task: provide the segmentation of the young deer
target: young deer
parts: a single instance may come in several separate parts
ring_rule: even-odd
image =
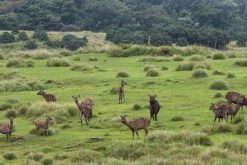
[[[211,105],[209,109],[212,110],[215,116],[214,121],[214,125],[217,118],[219,119],[219,123],[220,121],[220,119],[224,119],[228,124],[227,116],[227,112],[228,113],[225,105],[223,104],[216,105],[216,104],[211,103]]]
[[[127,117],[126,115],[124,116],[121,115],[120,118],[121,116],[121,122],[128,127],[129,127],[129,128],[132,132],[133,139],[134,141],[134,136],[135,132],[139,140],[138,130],[144,129],[145,131],[145,137],[148,133],[148,128],[150,124],[150,120],[145,118],[139,118],[132,121],[127,121],[126,117]]]
[[[118,91],[119,99],[119,103],[122,103],[123,99],[125,103],[125,93],[124,88],[126,84],[127,86],[127,84],[123,79],[120,83],[120,86]]]
[[[7,141],[9,141],[11,137],[11,134],[13,130],[13,121],[15,117],[9,117],[9,123],[1,124],[0,125],[0,133],[7,135],[6,136]]]
[[[160,110],[160,106],[156,98],[158,97],[156,95],[152,96],[153,95],[148,95],[149,99],[150,106],[149,104],[150,112],[150,120],[157,121],[157,116]]]
[[[41,90],[36,94],[39,95],[43,96],[47,103],[48,102],[56,102],[56,97],[54,95],[50,94],[46,94],[44,90]]]
[[[84,118],[87,125],[89,124],[92,117],[92,107],[94,104],[93,100],[90,98],[88,98],[83,101],[79,101],[80,95],[76,96],[72,96],[72,97],[74,100],[79,110],[80,114],[81,126],[82,126],[83,117]]]
[[[33,122],[36,127],[37,131],[39,131],[39,129],[45,129],[46,131],[46,136],[48,136],[48,130],[50,122],[54,119],[52,118],[51,117],[46,115],[46,120],[37,119],[36,118]]]

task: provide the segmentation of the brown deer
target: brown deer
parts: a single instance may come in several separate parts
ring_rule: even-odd
[[[126,115],[124,116],[121,115],[120,118],[121,116],[121,122],[128,127],[129,127],[129,128],[132,132],[133,139],[134,141],[134,136],[135,132],[139,140],[138,130],[144,129],[145,131],[145,137],[148,133],[148,128],[150,124],[150,120],[145,118],[139,118],[132,121],[127,121],[126,117],[127,117]]]
[[[46,94],[44,90],[41,90],[36,94],[39,95],[43,96],[47,103],[48,102],[56,102],[57,101],[55,96],[51,94]]]
[[[247,100],[246,96],[243,95],[237,92],[231,91],[230,91],[226,93],[225,97],[229,104],[230,103],[239,104],[241,108],[242,110],[244,105],[245,106],[247,107]]]
[[[158,97],[156,95],[152,96],[153,95],[148,95],[149,99],[150,106],[149,104],[150,112],[150,120],[157,121],[157,116],[160,110],[160,106],[156,98]]]
[[[7,141],[9,141],[11,137],[11,133],[13,132],[13,121],[15,117],[9,117],[9,123],[0,124],[0,133],[7,135],[6,136]]]
[[[214,121],[214,125],[217,118],[219,119],[219,123],[220,121],[220,119],[224,119],[228,124],[227,116],[227,112],[228,113],[226,108],[224,104],[220,104],[218,105],[211,103],[210,108],[208,109],[212,110],[215,116]]]
[[[234,120],[236,115],[240,109],[240,105],[239,104],[235,104],[231,103],[232,104],[227,103],[225,104],[226,106],[225,107],[227,111],[227,118],[229,114],[231,117],[231,123],[233,119]]]
[[[45,129],[46,131],[46,136],[48,136],[48,130],[50,122],[54,119],[51,117],[46,115],[46,120],[39,119],[35,119],[33,122],[37,130],[38,133],[39,129]]]
[[[92,107],[94,104],[93,100],[90,98],[88,98],[83,101],[79,101],[80,95],[76,96],[72,96],[72,97],[74,100],[79,110],[80,114],[81,126],[82,126],[83,117],[84,118],[87,125],[89,124],[92,117]]]
[[[126,84],[127,86],[127,84],[123,79],[120,83],[120,86],[118,91],[119,99],[119,103],[122,103],[123,99],[125,103],[125,92],[124,88]]]

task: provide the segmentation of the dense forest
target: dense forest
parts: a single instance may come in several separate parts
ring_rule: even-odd
[[[77,31],[84,30],[107,32],[107,39],[116,43],[130,43],[160,45],[168,45],[174,43],[181,46],[189,44],[197,44],[212,47],[218,49],[224,49],[227,44],[232,40],[237,40],[238,46],[246,46],[247,36],[247,0],[153,0],[0,0],[0,29],[5,30],[14,30],[18,29],[27,30]]]

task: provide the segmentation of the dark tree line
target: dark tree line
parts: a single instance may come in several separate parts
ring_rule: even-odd
[[[2,0],[0,3],[0,28],[5,30],[7,29],[11,30],[14,28],[28,30],[44,30],[67,31],[77,31],[81,30],[100,31],[107,32],[107,39],[116,43],[130,43],[145,44],[160,45],[176,43],[179,45],[194,44],[199,44],[219,49],[223,49],[231,40],[238,40],[239,45],[243,46],[246,45],[246,37],[242,35],[247,33],[247,0],[153,0],[24,0],[12,1]]]

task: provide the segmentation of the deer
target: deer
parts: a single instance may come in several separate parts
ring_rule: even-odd
[[[56,102],[57,101],[55,96],[51,94],[46,94],[44,90],[40,90],[37,94],[38,95],[44,96],[43,97],[46,101],[47,102]]]
[[[93,100],[90,98],[88,98],[83,101],[79,101],[80,95],[76,96],[72,96],[72,97],[78,108],[80,113],[80,117],[81,125],[82,127],[83,118],[84,118],[87,125],[89,125],[90,121],[92,117],[92,107],[94,104]]]
[[[135,132],[139,140],[138,130],[144,129],[145,131],[145,136],[149,135],[148,134],[148,128],[150,124],[150,120],[145,118],[139,118],[132,121],[127,121],[126,117],[128,116],[126,115],[122,116],[121,114],[120,118],[121,116],[121,122],[128,127],[129,127],[129,128],[132,132],[133,139],[134,141],[134,136]]]
[[[231,123],[233,119],[234,120],[236,115],[240,109],[240,107],[239,103],[237,104],[230,103],[232,104],[227,103],[225,104],[226,106],[225,107],[227,111],[227,118],[229,114],[231,117]]]
[[[219,123],[220,121],[220,119],[224,119],[228,124],[227,115],[228,113],[226,108],[224,104],[221,104],[217,105],[213,103],[212,102],[209,109],[213,111],[211,112],[213,112],[215,116],[214,121],[214,125],[217,118],[219,119]]]
[[[226,93],[225,97],[229,104],[230,103],[239,104],[242,110],[243,110],[243,106],[246,106],[247,108],[247,100],[246,96],[243,95],[237,92],[231,91],[230,91]]]
[[[53,118],[47,115],[46,114],[46,119],[45,120],[39,119],[35,119],[33,122],[37,130],[38,133],[39,129],[45,129],[46,131],[46,136],[48,136],[48,130],[50,122],[54,119]]]
[[[15,116],[11,117],[9,117],[9,123],[1,123],[0,126],[0,133],[7,135],[6,136],[6,140],[9,141],[11,137],[11,135],[13,131],[13,123]]]
[[[120,86],[118,90],[119,102],[119,104],[123,102],[124,101],[125,103],[125,92],[124,88],[126,84],[127,86],[127,84],[123,79],[120,83]]]
[[[157,116],[160,110],[160,106],[156,98],[157,98],[157,95],[148,95],[149,99],[150,107],[149,105],[150,113],[150,120],[157,121]]]

